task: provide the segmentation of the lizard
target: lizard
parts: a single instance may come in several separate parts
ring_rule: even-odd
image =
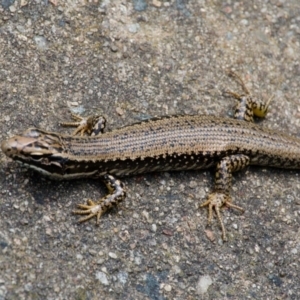
[[[286,134],[261,127],[253,122],[254,116],[263,118],[267,114],[271,98],[266,102],[253,98],[242,79],[234,71],[229,74],[236,79],[242,87],[243,93],[239,94],[231,91],[226,92],[238,100],[235,112],[235,118],[228,118],[205,115],[182,115],[159,117],[153,118],[106,132],[104,132],[106,121],[103,116],[97,115],[84,118],[73,114],[74,122],[60,123],[64,126],[73,126],[77,127],[72,135],[65,135],[36,128],[30,128],[23,133],[2,142],[1,147],[3,152],[9,157],[47,176],[57,179],[71,179],[85,177],[99,178],[103,180],[108,190],[108,194],[97,201],[87,200],[87,204],[78,204],[78,208],[72,212],[83,216],[78,221],[83,222],[95,217],[99,224],[100,217],[110,208],[124,200],[126,196],[126,189],[119,177],[140,174],[149,172],[205,169],[215,167],[215,180],[214,187],[207,199],[200,207],[208,206],[208,224],[211,224],[215,212],[222,231],[222,240],[227,241],[227,235],[221,214],[221,207],[226,206],[244,212],[243,208],[232,203],[230,192],[232,183],[232,173],[243,169],[249,165],[265,166],[292,169],[300,169],[300,139]]]

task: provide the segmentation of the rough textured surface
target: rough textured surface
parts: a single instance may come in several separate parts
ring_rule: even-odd
[[[289,132],[296,135],[300,126],[299,116],[300,34],[300,1],[141,1],[58,1],[16,1],[0,2],[0,106],[1,140],[34,125],[52,131],[65,131],[57,124],[67,118],[70,111],[87,114],[94,111],[106,114],[109,127],[113,128],[157,115],[184,113],[202,113],[220,116],[231,115],[234,101],[221,93],[228,88],[239,93],[240,87],[225,74],[227,69],[234,69],[243,77],[254,96],[265,98],[275,95],[264,126]],[[79,225],[70,213],[79,199],[97,198],[104,192],[102,184],[92,180],[80,180],[72,182],[53,182],[25,170],[10,161],[1,152],[0,181],[1,189],[0,216],[0,299],[200,299],[251,299],[296,299],[300,298],[299,283],[300,220],[299,199],[300,186],[298,172],[250,167],[234,176],[232,195],[235,203],[247,209],[243,216],[228,210],[223,212],[230,242],[222,245],[217,222],[213,223],[213,230],[206,229],[207,213],[197,207],[212,186],[212,173],[208,171],[152,174],[125,179],[129,195],[122,206],[103,217],[100,226],[96,227],[93,222]],[[205,293],[199,285],[205,275],[213,281]]]

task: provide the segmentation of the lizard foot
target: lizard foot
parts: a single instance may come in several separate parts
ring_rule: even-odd
[[[224,206],[230,207],[242,211],[240,212],[244,212],[244,209],[238,206],[231,203],[231,197],[227,194],[220,192],[213,192],[208,196],[208,200],[201,204],[200,207],[203,207],[208,206],[208,225],[210,225],[212,220],[213,214],[213,208],[215,211],[222,230],[222,239],[227,242],[227,238],[225,226],[224,226],[221,214],[220,209]]]
[[[78,127],[73,131],[72,135],[75,135],[79,134],[82,136],[86,133],[89,135],[93,136],[94,135],[98,135],[99,133],[103,133],[103,131],[105,127],[106,121],[104,117],[98,115],[86,117],[82,117],[78,115],[74,114],[70,114],[74,120],[74,122],[63,122],[59,124],[62,126]]]
[[[118,204],[125,199],[126,195],[124,184],[119,180],[114,178],[112,175],[107,174],[103,176],[103,180],[109,192],[110,193],[96,202],[91,200],[87,200],[87,204],[77,204],[78,209],[73,211],[74,214],[87,215],[79,219],[79,222],[83,222],[88,220],[96,216],[97,220],[96,223],[99,224],[100,217],[111,207]]]

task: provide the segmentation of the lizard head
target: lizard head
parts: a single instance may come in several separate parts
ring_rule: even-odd
[[[63,159],[64,147],[60,138],[57,134],[48,132],[34,128],[30,128],[21,134],[13,137],[1,143],[1,149],[7,156],[21,163],[46,175],[50,175],[56,173],[60,173],[63,166]]]

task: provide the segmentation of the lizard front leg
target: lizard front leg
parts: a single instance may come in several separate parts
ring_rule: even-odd
[[[126,196],[125,187],[123,183],[120,180],[116,179],[111,175],[103,175],[103,180],[109,192],[109,194],[95,202],[91,200],[87,200],[87,204],[79,204],[76,206],[80,209],[73,211],[74,214],[87,215],[87,216],[80,218],[78,222],[83,222],[88,220],[96,216],[98,225],[100,218],[108,209],[124,200]]]
[[[114,205],[116,205],[126,198],[126,193],[124,188],[124,184],[119,180],[114,178],[112,175],[106,174],[102,178],[109,192],[106,196],[100,199],[96,202],[90,199],[87,200],[87,204],[79,204],[76,206],[80,209],[73,211],[74,214],[87,215],[78,220],[79,222],[83,222],[88,220],[96,216],[98,225],[101,215]],[[81,134],[81,136],[86,133],[92,136],[99,135],[103,133],[106,123],[106,119],[102,116],[98,115],[86,117],[82,117],[74,114],[72,114],[72,118],[76,121],[74,122],[65,122],[60,124],[63,126],[70,126],[77,127],[73,133],[73,135]]]
[[[72,134],[75,135],[79,134],[82,136],[85,132],[89,135],[94,136],[103,133],[106,124],[106,120],[103,116],[97,115],[90,116],[86,117],[82,117],[78,115],[74,114],[70,114],[74,120],[74,122],[63,122],[59,124],[63,126],[77,127],[73,132]]]

